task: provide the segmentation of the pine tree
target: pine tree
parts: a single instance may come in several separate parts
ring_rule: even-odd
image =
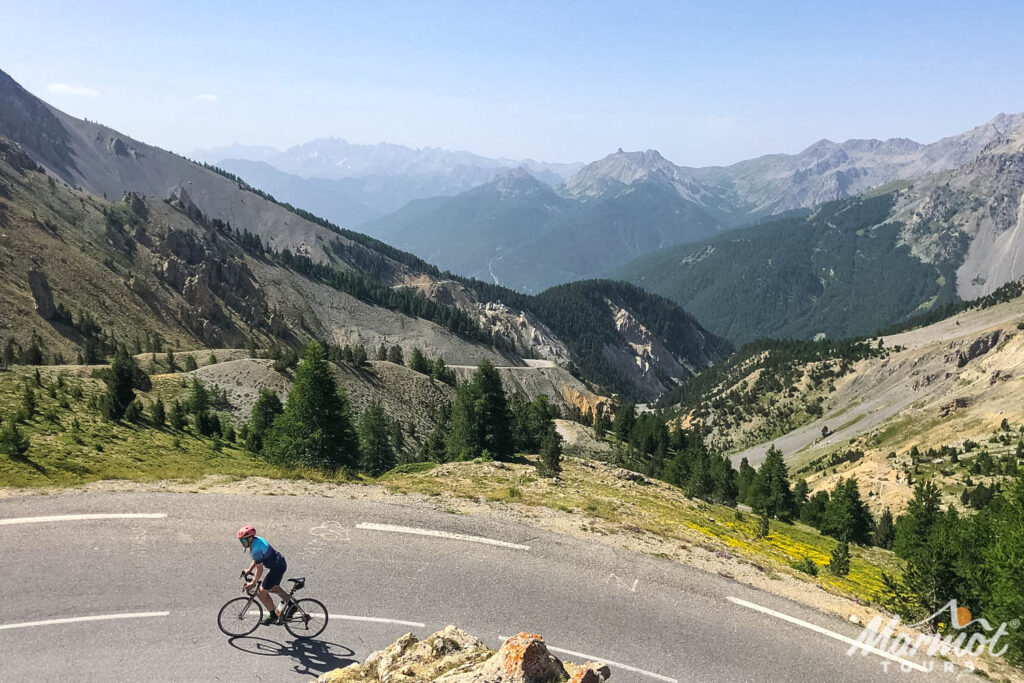
[[[386,361],[388,357],[388,353],[386,345],[382,342],[377,349],[376,354],[376,361]]]
[[[434,362],[432,366],[431,373],[432,379],[454,386],[456,383],[454,372],[446,367],[446,365],[443,359],[439,357]]]
[[[172,373],[177,371],[177,367],[175,358],[174,353],[172,349],[168,349],[165,360],[167,365],[168,371]]]
[[[296,370],[293,388],[286,401],[283,412],[275,421],[265,440],[263,453],[276,462],[300,464],[332,472],[340,468],[354,469],[358,462],[359,450],[358,439],[351,420],[348,399],[343,389],[337,386],[335,375],[326,358],[326,352],[322,344],[314,340],[306,346],[303,360]]]
[[[356,344],[352,350],[352,364],[358,368],[366,364],[367,360],[367,354],[365,348],[362,344]]]
[[[265,438],[267,433],[273,425],[275,420],[283,411],[283,405],[275,392],[269,389],[261,389],[259,396],[253,407],[246,433],[246,447],[250,452],[258,453],[262,450]]]
[[[794,517],[799,518],[803,505],[807,502],[809,494],[809,487],[805,479],[802,478],[797,481],[792,490],[793,503],[794,507]]]
[[[893,517],[889,508],[885,508],[882,513],[877,524],[875,532],[875,544],[879,547],[887,549],[891,548],[895,533],[894,522]]]
[[[37,402],[35,393],[31,386],[25,385],[22,395],[22,407],[21,409],[26,419],[32,419],[36,413]]]
[[[757,538],[766,538],[770,533],[770,517],[764,509],[758,511],[759,516],[757,529],[755,534]]]
[[[397,345],[392,345],[388,351],[387,360],[392,363],[399,365],[403,365],[404,364],[402,348]]]
[[[105,418],[112,421],[120,420],[124,415],[128,405],[135,400],[135,393],[134,388],[136,375],[140,372],[134,360],[123,347],[116,352],[109,371],[105,378],[107,385],[107,391],[101,403],[102,412]]]
[[[562,438],[552,426],[541,440],[538,460],[537,465],[538,472],[541,476],[553,478],[557,478],[561,472]]]
[[[383,408],[378,402],[371,402],[364,412],[359,424],[360,458],[360,469],[372,476],[377,476],[395,467],[396,460],[390,437],[388,420]]]
[[[748,458],[742,457],[737,475],[737,479],[738,501],[745,503],[749,503],[750,487],[756,475],[756,471],[749,463]]]
[[[197,377],[193,376],[190,386],[189,398],[187,402],[190,411],[193,415],[198,416],[204,413],[209,409],[210,403],[210,396],[209,392],[203,384]]]
[[[846,576],[849,574],[851,557],[847,540],[841,540],[832,551],[830,556],[829,571],[836,576]]]
[[[844,539],[864,545],[868,543],[872,529],[872,519],[866,505],[861,499],[856,478],[852,477],[838,482],[831,495],[822,522],[821,531],[837,539]]]
[[[614,432],[619,441],[629,442],[633,428],[636,422],[636,416],[635,407],[632,403],[626,402],[619,406],[615,413],[614,426]]]
[[[469,382],[464,382],[457,387],[456,399],[453,405],[450,417],[447,422],[448,428],[443,432],[445,447],[445,455],[443,459],[449,461],[461,461],[470,460],[480,456],[483,447],[476,408],[477,399],[475,385]]]
[[[747,497],[750,505],[755,508],[765,510],[768,515],[784,521],[789,521],[793,518],[795,510],[788,475],[788,471],[784,462],[782,452],[773,445],[769,448],[764,461],[750,485]]]
[[[0,452],[6,455],[12,459],[22,459],[30,448],[30,440],[27,436],[23,435],[17,424],[14,420],[7,420],[0,428]]]
[[[990,531],[991,541],[982,552],[984,567],[982,574],[986,578],[983,594],[982,614],[992,623],[1012,622],[1024,616],[1024,585],[1020,579],[1024,574],[1024,555],[1021,551],[1024,546],[1024,477],[1018,476],[1009,487],[992,516]],[[1005,637],[1009,647],[1007,658],[1019,666],[1024,660],[1024,628],[1009,629]],[[967,567],[968,572],[974,567]]]
[[[194,356],[191,352],[185,358],[185,366],[184,364],[185,371],[189,372],[197,370],[198,366]]]
[[[151,418],[154,424],[158,428],[163,427],[166,421],[166,417],[165,406],[162,399],[158,398],[153,405],[151,409]]]
[[[418,347],[413,347],[410,355],[409,368],[421,374],[431,374],[431,366]]]
[[[188,425],[187,411],[185,409],[182,403],[176,399],[173,403],[169,415],[169,423],[172,428],[179,431],[185,429]]]
[[[212,365],[217,363],[218,361],[216,356],[214,352],[211,351],[211,352],[208,358],[208,365]]]
[[[829,501],[829,493],[826,491],[819,491],[809,497],[807,503],[801,508],[800,515],[800,519],[803,523],[818,529],[821,529],[824,522],[825,514]]]
[[[507,400],[499,373],[489,361],[484,360],[479,365],[472,379],[476,401],[475,412],[481,436],[481,446],[496,459],[510,459],[514,452],[514,442],[512,434],[512,422]]]
[[[236,432],[233,424],[228,419],[224,418],[220,420],[221,426],[221,438],[228,443],[234,443],[236,440]]]
[[[390,435],[391,433],[391,445],[395,453],[400,457],[405,447],[405,435],[400,421],[396,420],[391,423]]]

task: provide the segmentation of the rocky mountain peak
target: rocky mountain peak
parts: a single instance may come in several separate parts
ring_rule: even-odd
[[[521,166],[515,168],[496,175],[489,186],[495,189],[504,196],[515,196],[546,191],[550,192],[549,188]]]
[[[578,198],[596,197],[611,192],[618,191],[635,183],[652,180],[656,182],[675,185],[680,182],[690,183],[690,179],[684,176],[683,170],[666,159],[656,150],[650,149],[642,151],[626,152],[619,148],[616,152],[586,166],[568,180],[563,187],[564,192],[570,196]]]

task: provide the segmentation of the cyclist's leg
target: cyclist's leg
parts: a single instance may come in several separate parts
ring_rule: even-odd
[[[269,591],[268,591],[261,586],[257,592],[257,597],[264,606],[269,612],[273,612],[275,608],[274,603]]]
[[[262,587],[262,591],[266,596],[265,605],[269,604],[268,608],[273,615],[275,609],[273,600],[270,593],[275,593],[286,598],[287,594],[281,589],[280,584],[287,567],[284,562],[270,569],[266,574],[263,580]]]

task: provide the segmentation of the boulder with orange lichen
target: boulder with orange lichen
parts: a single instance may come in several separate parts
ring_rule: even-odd
[[[355,664],[326,673],[316,680],[320,683],[416,683],[430,681],[438,683],[552,683],[568,681],[572,683],[601,683],[610,677],[609,667],[598,663],[588,663],[584,665],[564,664],[550,653],[542,637],[534,634],[521,633],[506,640],[496,653],[488,648],[479,640],[452,625],[420,641],[410,632],[383,650],[371,654],[363,664]]]

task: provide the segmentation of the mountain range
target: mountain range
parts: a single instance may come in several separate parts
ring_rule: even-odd
[[[626,152],[620,150],[581,169],[562,184],[554,187],[530,181],[524,168],[457,196],[414,201],[396,212],[364,224],[362,230],[427,258],[452,271],[492,280],[521,291],[538,291],[560,282],[600,276],[657,249],[708,238],[729,229],[855,195],[884,184],[957,168],[975,159],[984,147],[1024,124],[1024,115],[1002,115],[965,133],[925,145],[904,139],[876,140],[820,141],[796,155],[771,155],[723,167],[689,168],[673,164],[656,151]]]
[[[989,143],[979,154],[958,168],[884,186],[855,197],[829,202],[800,214],[729,232],[700,242],[677,246],[643,256],[611,274],[683,303],[714,331],[739,343],[765,337],[809,338],[821,333],[833,338],[868,335],[953,304],[986,296],[1001,286],[1024,276],[1024,130],[1024,126]]]
[[[570,370],[600,390],[647,400],[726,354],[730,345],[703,330],[691,316],[667,300],[630,285],[600,281],[578,284],[546,296],[528,297],[493,285],[445,276],[435,266],[360,233],[344,230],[302,209],[279,203],[231,174],[203,166],[102,125],[74,118],[46,104],[0,71],[0,304],[5,312],[2,335],[26,346],[34,335],[67,358],[102,340],[152,339],[154,334],[182,346],[298,345],[312,337],[340,345],[416,347],[451,364],[475,364],[483,359],[528,371],[526,358],[563,371],[562,388],[573,386]],[[584,397],[575,388],[562,398],[577,402]]]
[[[344,227],[353,227],[396,210],[415,199],[438,196],[452,196],[488,182],[500,173],[523,166],[547,184],[558,185],[582,167],[582,163],[554,163],[486,157],[468,152],[429,148],[416,149],[397,144],[381,143],[373,145],[353,144],[339,138],[325,138],[310,141],[281,151],[271,147],[236,145],[218,148],[193,150],[189,156],[202,162],[213,164],[242,177],[248,182],[279,199],[315,212]]]

